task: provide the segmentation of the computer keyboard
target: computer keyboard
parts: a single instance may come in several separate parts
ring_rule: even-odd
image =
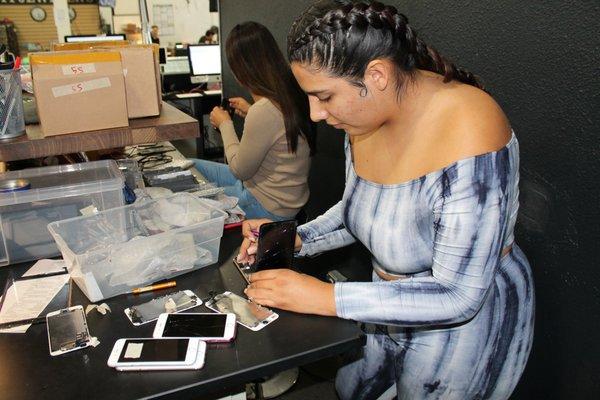
[[[189,74],[190,70],[189,63],[186,56],[186,59],[171,60],[167,58],[167,63],[163,67],[163,74]]]

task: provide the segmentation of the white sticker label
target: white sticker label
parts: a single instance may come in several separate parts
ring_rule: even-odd
[[[128,343],[127,348],[125,353],[124,358],[129,358],[136,359],[140,358],[143,346],[143,343]]]
[[[52,88],[52,90],[54,97],[60,97],[99,89],[104,88],[110,87],[111,85],[109,78],[106,77],[102,78],[86,81],[71,84]]]
[[[78,64],[66,65],[62,66],[62,70],[64,75],[78,75],[88,73],[95,73],[96,71],[95,65],[92,63],[86,63],[82,64]]]

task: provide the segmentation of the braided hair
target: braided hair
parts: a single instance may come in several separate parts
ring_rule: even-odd
[[[376,1],[368,2],[362,1],[324,0],[316,3],[307,9],[293,24],[288,35],[288,57],[290,62],[297,62],[310,65],[318,70],[323,69],[336,76],[348,78],[351,83],[364,88],[363,78],[369,61],[380,58],[392,60],[400,74],[413,78],[418,68],[442,75],[445,83],[454,80],[484,89],[476,75],[456,66],[419,38],[416,32],[408,23],[407,17],[398,12],[396,8]],[[398,79],[397,89],[400,90],[402,80]]]

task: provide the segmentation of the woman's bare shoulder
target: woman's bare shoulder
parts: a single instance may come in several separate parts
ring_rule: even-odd
[[[486,153],[498,150],[507,144],[511,136],[511,129],[508,119],[499,105],[491,96],[482,90],[466,84],[459,84],[438,92],[436,101],[442,111],[439,115],[440,117],[439,143],[445,147],[445,154],[449,159],[456,160]]]

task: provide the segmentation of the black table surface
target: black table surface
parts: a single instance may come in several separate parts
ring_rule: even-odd
[[[100,345],[53,357],[49,355],[46,324],[32,325],[25,334],[0,334],[0,398],[11,399],[124,399],[153,398],[176,399],[202,399],[243,390],[243,384],[286,369],[359,348],[364,344],[365,338],[356,323],[338,318],[298,314],[277,310],[280,318],[257,333],[238,325],[237,337],[232,343],[208,345],[204,367],[197,371],[167,371],[119,372],[105,365],[115,341],[120,338],[152,337],[154,323],[134,327],[122,311],[126,308],[175,291],[189,289],[204,299],[210,291],[222,292],[228,290],[243,295],[244,281],[231,262],[240,240],[239,228],[231,232],[226,231],[221,242],[219,263],[175,278],[178,284],[176,288],[137,295],[123,295],[104,300],[113,311],[104,316],[93,310],[87,317],[90,333],[99,339]],[[44,312],[66,307],[68,289],[66,285]],[[74,284],[72,304],[86,306],[90,302]],[[0,268],[0,282],[4,282],[6,273],[10,267],[18,277],[29,265]],[[306,270],[319,270],[318,261],[308,260]],[[202,304],[189,312],[212,312]]]

